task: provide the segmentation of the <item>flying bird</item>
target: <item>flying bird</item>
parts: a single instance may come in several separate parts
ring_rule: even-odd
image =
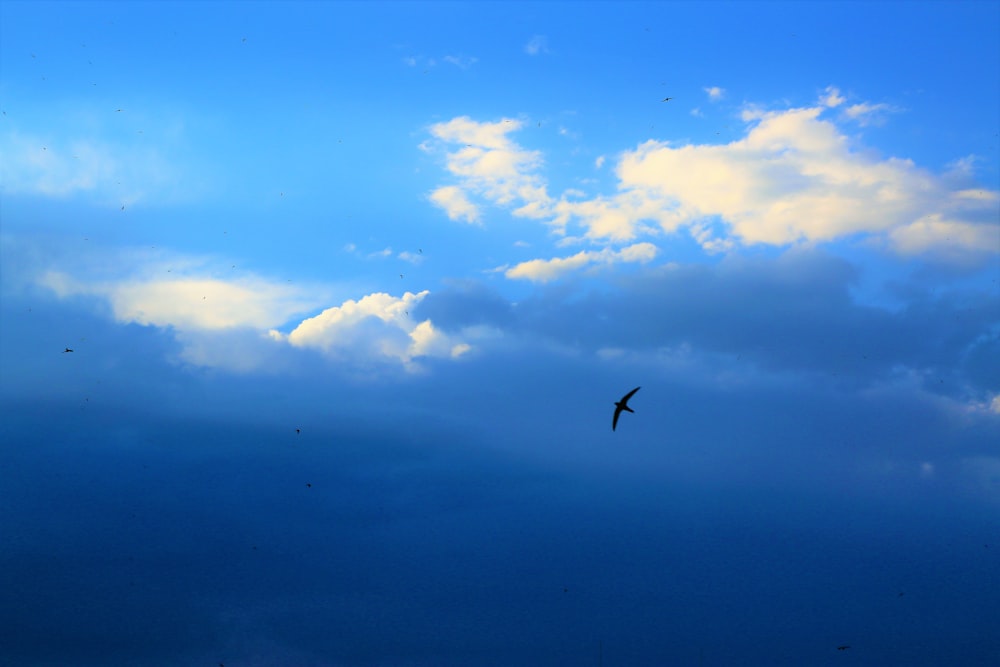
[[[66,347],[63,353],[72,353],[74,350],[70,348]]]
[[[842,651],[852,648],[848,645],[840,645],[842,646],[838,646],[837,649],[838,651]]]
[[[673,97],[666,97],[660,102],[665,102],[669,101],[673,99]]]
[[[615,403],[616,407],[613,418],[613,432],[616,428],[617,422],[622,411],[635,412],[627,404],[628,400],[641,388],[636,386],[636,388],[627,393],[621,400]]]

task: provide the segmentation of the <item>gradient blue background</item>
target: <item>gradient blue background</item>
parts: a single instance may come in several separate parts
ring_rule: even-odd
[[[1,3],[0,27],[0,664],[13,666],[254,665],[427,667],[1000,665],[1000,5],[993,3],[357,3]],[[642,386],[613,434],[613,401]]]

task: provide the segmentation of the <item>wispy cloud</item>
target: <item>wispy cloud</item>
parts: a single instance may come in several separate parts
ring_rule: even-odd
[[[843,104],[846,100],[840,93],[839,89],[833,86],[828,86],[820,97],[818,102],[823,106],[832,108]]]
[[[533,56],[548,52],[547,38],[543,35],[534,35],[524,46],[524,52],[529,55]]]
[[[716,86],[706,87],[705,86],[704,90],[708,96],[711,101],[717,101],[723,98],[725,94],[725,90],[723,88]]]
[[[582,251],[567,258],[537,259],[521,263],[505,271],[506,277],[514,279],[524,279],[535,282],[549,282],[565,274],[591,265],[609,265],[619,263],[647,263],[656,257],[658,250],[653,244],[644,242],[632,245],[616,251],[609,248],[599,251]]]
[[[422,253],[415,253],[408,251],[402,251],[397,255],[399,259],[401,259],[415,265],[422,264],[425,258]]]
[[[476,57],[461,55],[445,55],[442,59],[443,61],[456,66],[462,69],[468,69],[478,61]]]
[[[130,204],[153,196],[162,197],[175,195],[181,180],[180,172],[157,150],[135,145],[120,145],[96,139],[60,139],[10,132],[0,138],[0,186],[4,194],[34,194],[60,198],[83,194],[105,204]]]
[[[885,103],[872,104],[868,103],[859,103],[844,108],[844,116],[855,121],[862,126],[875,125],[879,125],[884,123],[886,114],[898,111],[898,109],[892,105]]]

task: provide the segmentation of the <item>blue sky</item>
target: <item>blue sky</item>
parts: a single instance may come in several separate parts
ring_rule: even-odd
[[[15,665],[575,666],[580,665],[992,665],[1000,661],[995,625],[1000,576],[1000,12],[998,3],[501,3],[110,3],[0,4],[0,564],[0,663]],[[612,403],[637,385],[632,408],[611,432]]]

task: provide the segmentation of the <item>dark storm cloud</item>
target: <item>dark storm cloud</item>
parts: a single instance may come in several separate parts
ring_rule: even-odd
[[[861,270],[845,260],[816,251],[792,251],[776,259],[727,259],[716,265],[699,264],[668,266],[619,279],[614,287],[593,291],[585,283],[544,288],[533,296],[507,308],[499,296],[483,287],[450,290],[427,297],[433,307],[432,320],[453,327],[486,322],[515,334],[537,337],[589,351],[607,348],[647,351],[686,345],[698,353],[721,354],[745,364],[756,363],[767,369],[852,377],[867,383],[903,368],[915,369],[936,385],[944,378],[950,393],[997,391],[1000,363],[992,353],[1000,340],[1000,307],[994,295],[977,290],[915,288],[910,291],[901,307],[886,308],[859,303],[854,296]]]
[[[608,665],[710,664],[781,665],[824,664],[842,643],[871,665],[987,664],[998,648],[990,624],[997,570],[996,487],[986,466],[971,485],[968,462],[996,460],[997,421],[993,415],[955,413],[948,400],[911,385],[876,381],[896,364],[942,368],[963,359],[972,373],[991,350],[989,310],[973,292],[914,290],[896,311],[857,304],[851,293],[858,271],[830,256],[801,254],[773,263],[745,261],[636,274],[603,293],[583,284],[556,285],[514,305],[484,286],[460,285],[428,303],[437,327],[487,324],[506,334],[469,358],[427,360],[425,373],[364,377],[311,354],[282,372],[240,375],[177,363],[177,345],[163,329],[117,324],[92,303],[42,298],[29,307],[24,294],[4,299],[0,423],[0,589],[9,592],[0,608],[1,658],[14,664],[99,665],[286,664],[348,666],[573,666],[596,663],[599,641]],[[847,363],[822,356],[854,354],[863,342],[890,357],[853,370],[860,382],[841,382]],[[611,432],[612,402],[639,383],[632,414]]]
[[[468,281],[450,285],[446,290],[433,292],[422,300],[415,310],[415,316],[419,319],[431,319],[437,327],[447,332],[458,331],[465,327],[480,325],[486,325],[501,328],[509,327],[513,321],[511,304],[498,293],[477,282]]]

